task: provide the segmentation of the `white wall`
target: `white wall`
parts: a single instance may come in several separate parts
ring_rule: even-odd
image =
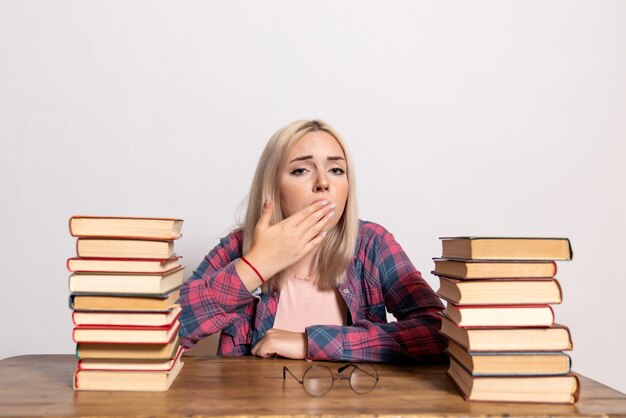
[[[293,119],[322,117],[339,129],[348,140],[356,161],[362,218],[379,222],[390,229],[434,288],[431,258],[440,254],[439,235],[529,235],[570,237],[575,251],[575,261],[559,264],[565,302],[557,308],[557,321],[570,326],[574,340],[574,370],[626,392],[626,364],[620,354],[626,344],[623,265],[626,203],[624,158],[626,154],[626,2],[617,1],[348,2],[252,1],[195,2],[131,1],[0,1],[0,6],[0,213],[1,243],[0,292],[4,303],[0,332],[0,358],[29,353],[69,353],[73,352],[65,260],[74,254],[74,240],[69,235],[66,222],[72,214],[96,214],[181,217],[185,220],[184,237],[176,246],[190,272],[235,221],[234,213],[245,196],[260,151],[273,131]]]

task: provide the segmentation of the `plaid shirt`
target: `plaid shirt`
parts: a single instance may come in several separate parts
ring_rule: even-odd
[[[445,339],[439,334],[440,322],[438,314],[443,308],[442,303],[412,264],[391,233],[375,223],[360,221],[360,225],[355,254],[346,272],[347,278],[337,287],[348,308],[348,326],[318,325],[307,327],[308,351],[307,360],[391,362],[414,361],[429,363],[444,361]],[[239,229],[225,237],[205,258],[182,289],[180,303],[183,307],[180,332],[182,346],[189,348],[202,338],[221,331],[218,354],[230,356],[251,355],[251,349],[273,325],[279,301],[280,291],[274,288],[256,297],[245,288],[235,269],[235,264],[241,255],[242,233]],[[386,310],[393,314],[398,321],[387,323]]]

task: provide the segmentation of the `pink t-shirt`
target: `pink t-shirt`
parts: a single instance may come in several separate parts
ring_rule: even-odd
[[[280,297],[273,328],[296,332],[304,332],[306,327],[313,325],[344,325],[346,316],[346,306],[337,289],[322,290],[317,287],[317,276],[298,276],[289,272],[282,281]]]

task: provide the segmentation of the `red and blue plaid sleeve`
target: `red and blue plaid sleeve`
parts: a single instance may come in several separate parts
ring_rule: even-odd
[[[222,331],[221,342],[220,346],[231,348],[232,353],[224,352],[220,354],[232,355],[239,354],[239,346],[246,341],[224,341],[230,337],[239,340],[249,335],[252,321],[253,310],[251,306],[256,300],[245,287],[235,269],[235,264],[241,253],[241,231],[236,231],[224,238],[220,242],[205,258],[189,279],[183,285],[179,302],[182,307],[180,334],[183,347],[190,348],[201,339],[209,335]]]
[[[444,350],[448,342],[439,334],[440,322],[438,314],[443,308],[443,304],[412,264],[403,250],[390,233],[380,226],[372,223],[366,223],[357,251],[357,260],[362,263],[354,283],[343,292],[355,292],[353,307],[348,303],[354,324],[347,326],[331,326],[319,325],[307,327],[308,349],[308,359],[317,360],[389,362],[414,361],[425,363],[436,363],[445,361]],[[396,317],[396,322],[387,323],[385,309]]]

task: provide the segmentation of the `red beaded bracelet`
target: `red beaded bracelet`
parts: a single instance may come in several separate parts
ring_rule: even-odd
[[[263,284],[266,282],[258,271],[245,257],[241,256],[240,258],[255,272]]]

